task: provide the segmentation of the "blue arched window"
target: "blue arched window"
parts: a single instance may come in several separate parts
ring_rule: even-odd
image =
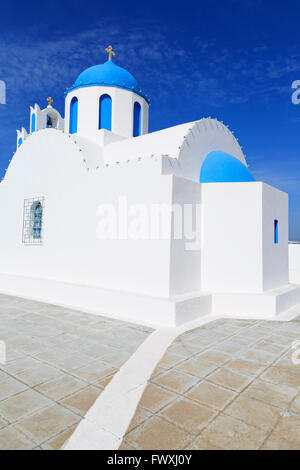
[[[100,97],[99,104],[99,129],[106,129],[110,131],[111,131],[112,111],[112,101],[110,96],[106,94],[105,94]]]
[[[32,133],[35,132],[36,128],[36,115],[34,114],[32,114],[31,121],[31,131]]]
[[[18,140],[18,147],[20,147],[22,143],[22,139],[21,136]]]
[[[78,101],[77,97],[73,97],[70,104],[70,108],[69,127],[69,133],[72,134],[77,133],[77,129],[78,113]]]
[[[37,202],[36,204],[35,202],[32,208],[32,237],[35,239],[41,239],[42,221],[42,215],[43,211],[42,207],[41,202]]]
[[[140,136],[141,134],[141,105],[137,102],[134,103],[134,108],[133,127],[133,137]]]

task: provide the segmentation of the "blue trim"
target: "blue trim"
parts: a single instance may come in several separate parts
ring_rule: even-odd
[[[207,155],[202,165],[200,175],[200,183],[211,183],[234,182],[251,182],[255,181],[252,175],[245,164],[233,156],[222,151],[217,150],[212,152]]]
[[[274,222],[274,243],[277,244],[279,243],[278,226],[278,220],[275,219]]]
[[[141,107],[140,103],[136,102],[134,104],[134,110],[133,115],[134,113],[133,122],[133,137],[136,137],[141,135]]]
[[[104,94],[100,97],[99,102],[99,129],[105,129],[111,131],[112,115],[112,101],[111,97],[107,94]]]
[[[70,108],[69,125],[69,133],[72,134],[77,133],[78,115],[78,101],[77,97],[73,97],[70,104]]]
[[[33,113],[31,119],[31,133],[35,132],[36,128],[36,117],[35,113]]]
[[[142,92],[125,86],[120,86],[120,85],[103,82],[104,83],[98,84],[100,83],[94,83],[78,85],[73,85],[72,87],[68,88],[64,95],[65,95],[65,97],[71,92],[76,89],[87,87],[98,86],[112,87],[122,89],[133,92],[138,95],[145,99],[145,100],[148,104],[150,103],[150,99],[145,96]]]
[[[20,147],[23,141],[22,138],[19,138],[18,141],[18,147]]]

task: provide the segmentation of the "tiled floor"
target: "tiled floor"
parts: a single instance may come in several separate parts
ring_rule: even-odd
[[[300,449],[300,365],[292,365],[292,343],[300,338],[300,317],[294,321],[285,323],[277,322],[234,320],[221,320],[181,335],[169,348],[153,374],[146,389],[120,449],[296,449]]]
[[[300,317],[292,322],[276,322],[236,320],[219,320],[181,335],[169,348],[150,379],[120,449],[300,449],[300,366],[292,363],[293,341],[300,339]],[[0,366],[0,449],[60,449],[73,432],[82,418],[117,371],[149,335],[150,329],[131,324],[37,302],[0,295],[0,340],[5,341],[7,349],[7,363]]]
[[[74,430],[76,426],[116,372],[146,338],[152,330],[139,326],[102,317],[19,298],[0,295],[0,340],[6,342],[7,361],[5,365],[0,364],[0,449],[59,449]]]

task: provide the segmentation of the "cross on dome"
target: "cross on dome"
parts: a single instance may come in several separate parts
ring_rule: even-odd
[[[112,60],[112,56],[115,56],[115,52],[114,52],[112,47],[110,44],[105,50],[108,54],[109,55],[108,60],[110,61]]]

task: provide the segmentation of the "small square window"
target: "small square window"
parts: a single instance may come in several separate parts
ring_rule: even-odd
[[[44,197],[38,197],[36,198],[28,199],[24,200],[23,226],[23,233],[22,240],[24,244],[38,245],[42,244],[42,239],[44,204]]]
[[[278,230],[278,220],[275,219],[274,222],[274,244],[278,244],[279,243]]]

